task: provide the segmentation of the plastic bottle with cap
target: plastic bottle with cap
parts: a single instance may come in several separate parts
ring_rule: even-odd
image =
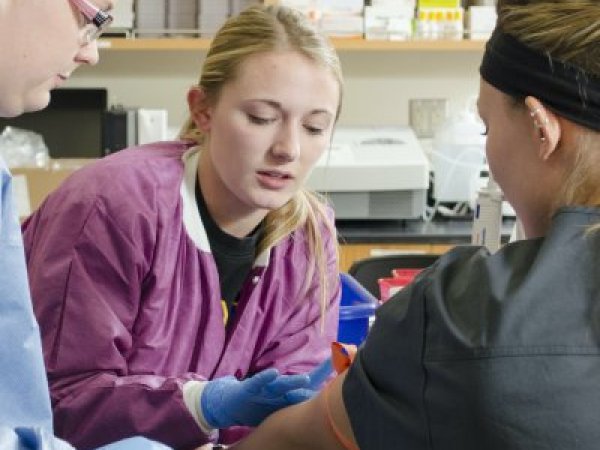
[[[424,39],[422,40],[430,39],[430,24],[428,18],[428,13],[421,9],[418,13],[418,17],[416,23],[416,30],[415,34],[418,39]]]
[[[486,246],[491,253],[496,252],[500,247],[501,228],[502,216],[502,207],[503,195],[498,185],[490,174],[487,184],[479,190],[475,207],[472,234],[472,243],[476,245]]]
[[[444,31],[445,25],[444,18],[444,14],[443,10],[436,10],[432,12],[431,19],[431,39],[437,40],[444,39]]]
[[[463,10],[460,8],[458,8],[453,11],[452,17],[453,15],[452,20],[450,24],[449,39],[454,40],[462,40],[464,35],[463,14]]]

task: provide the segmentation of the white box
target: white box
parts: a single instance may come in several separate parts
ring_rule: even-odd
[[[467,19],[467,32],[470,39],[488,39],[495,28],[497,18],[496,9],[494,6],[470,6],[468,10]]]
[[[110,28],[117,29],[129,29],[133,28],[134,24],[134,13],[133,0],[119,0],[115,5],[111,13],[113,17],[113,21]]]
[[[373,7],[383,7],[400,8],[404,9],[406,8],[410,9],[414,11],[416,4],[416,0],[371,0],[370,5]]]
[[[168,119],[167,110],[163,109],[150,109],[140,108],[138,111],[137,129],[138,133],[137,140],[138,145],[160,141],[163,141],[167,139],[167,127]]]
[[[197,26],[198,12],[197,10],[198,6],[197,0],[168,0],[167,9],[167,25],[170,30],[176,30],[185,31],[196,30]]]
[[[332,14],[326,13],[321,17],[320,26],[321,31],[329,36],[342,37],[362,37],[364,30],[364,21],[362,15],[358,14]]]
[[[362,14],[364,6],[364,0],[321,0],[316,2],[318,9],[322,11],[324,14],[329,13],[336,14],[334,13],[355,14]]]
[[[166,28],[167,27],[166,18],[166,0],[136,0],[135,5],[135,27],[138,34],[146,36],[161,36]]]
[[[407,7],[402,8],[385,6],[367,6],[364,13],[365,29],[365,39],[372,39],[395,40],[405,40],[412,37],[412,21],[414,13],[413,10]]]

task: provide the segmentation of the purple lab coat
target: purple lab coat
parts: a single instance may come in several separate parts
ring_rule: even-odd
[[[296,232],[259,257],[241,291],[237,311],[227,329],[224,325],[217,270],[195,202],[194,191],[198,152],[183,141],[149,145],[120,152],[79,170],[54,192],[23,226],[27,260],[35,313],[40,324],[57,434],[82,450],[129,436],[143,435],[185,450],[208,442],[183,402],[182,385],[189,380],[207,380],[231,374],[241,378],[271,366],[285,373],[304,373],[328,356],[330,342],[336,338],[340,293],[334,237],[322,227],[327,247],[327,271],[331,288],[323,332],[320,319],[318,275],[306,280],[308,247],[303,230]],[[221,443],[239,438],[239,428],[221,431]]]

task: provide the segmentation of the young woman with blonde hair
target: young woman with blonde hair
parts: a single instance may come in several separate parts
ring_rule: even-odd
[[[256,6],[227,21],[215,37],[206,56],[199,84],[188,91],[190,118],[179,141],[157,143],[117,153],[79,171],[54,192],[23,227],[35,311],[40,324],[58,434],[85,449],[127,435],[141,434],[180,448],[192,448],[208,441],[231,442],[246,432],[242,426],[257,426],[270,412],[311,397],[319,382],[306,375],[328,356],[329,343],[336,338],[340,290],[332,212],[304,187],[305,178],[329,145],[341,102],[342,79],[338,58],[329,43],[313,30],[301,15],[286,7]]]

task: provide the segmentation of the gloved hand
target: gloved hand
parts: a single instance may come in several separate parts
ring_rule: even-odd
[[[326,381],[333,371],[332,359],[330,357],[325,360],[308,374],[309,380],[310,380],[307,387],[293,390],[287,394],[288,399],[294,403],[292,404],[300,403],[314,397],[320,390],[325,381]]]
[[[207,382],[200,398],[200,407],[205,420],[212,428],[226,428],[234,425],[249,426],[256,426],[272,413],[280,409],[294,404],[307,398],[302,394],[297,395],[289,393],[308,387],[311,381],[309,375],[280,375],[277,369],[268,369],[258,373],[251,377],[240,381],[233,376],[226,376]]]
[[[324,383],[334,370],[338,374],[340,374],[350,367],[357,353],[357,346],[350,344],[344,344],[337,342],[331,343],[332,356],[324,361],[309,373],[310,382],[307,388],[297,389],[288,393],[287,397],[295,403],[299,403],[307,400],[313,397],[321,388]]]

